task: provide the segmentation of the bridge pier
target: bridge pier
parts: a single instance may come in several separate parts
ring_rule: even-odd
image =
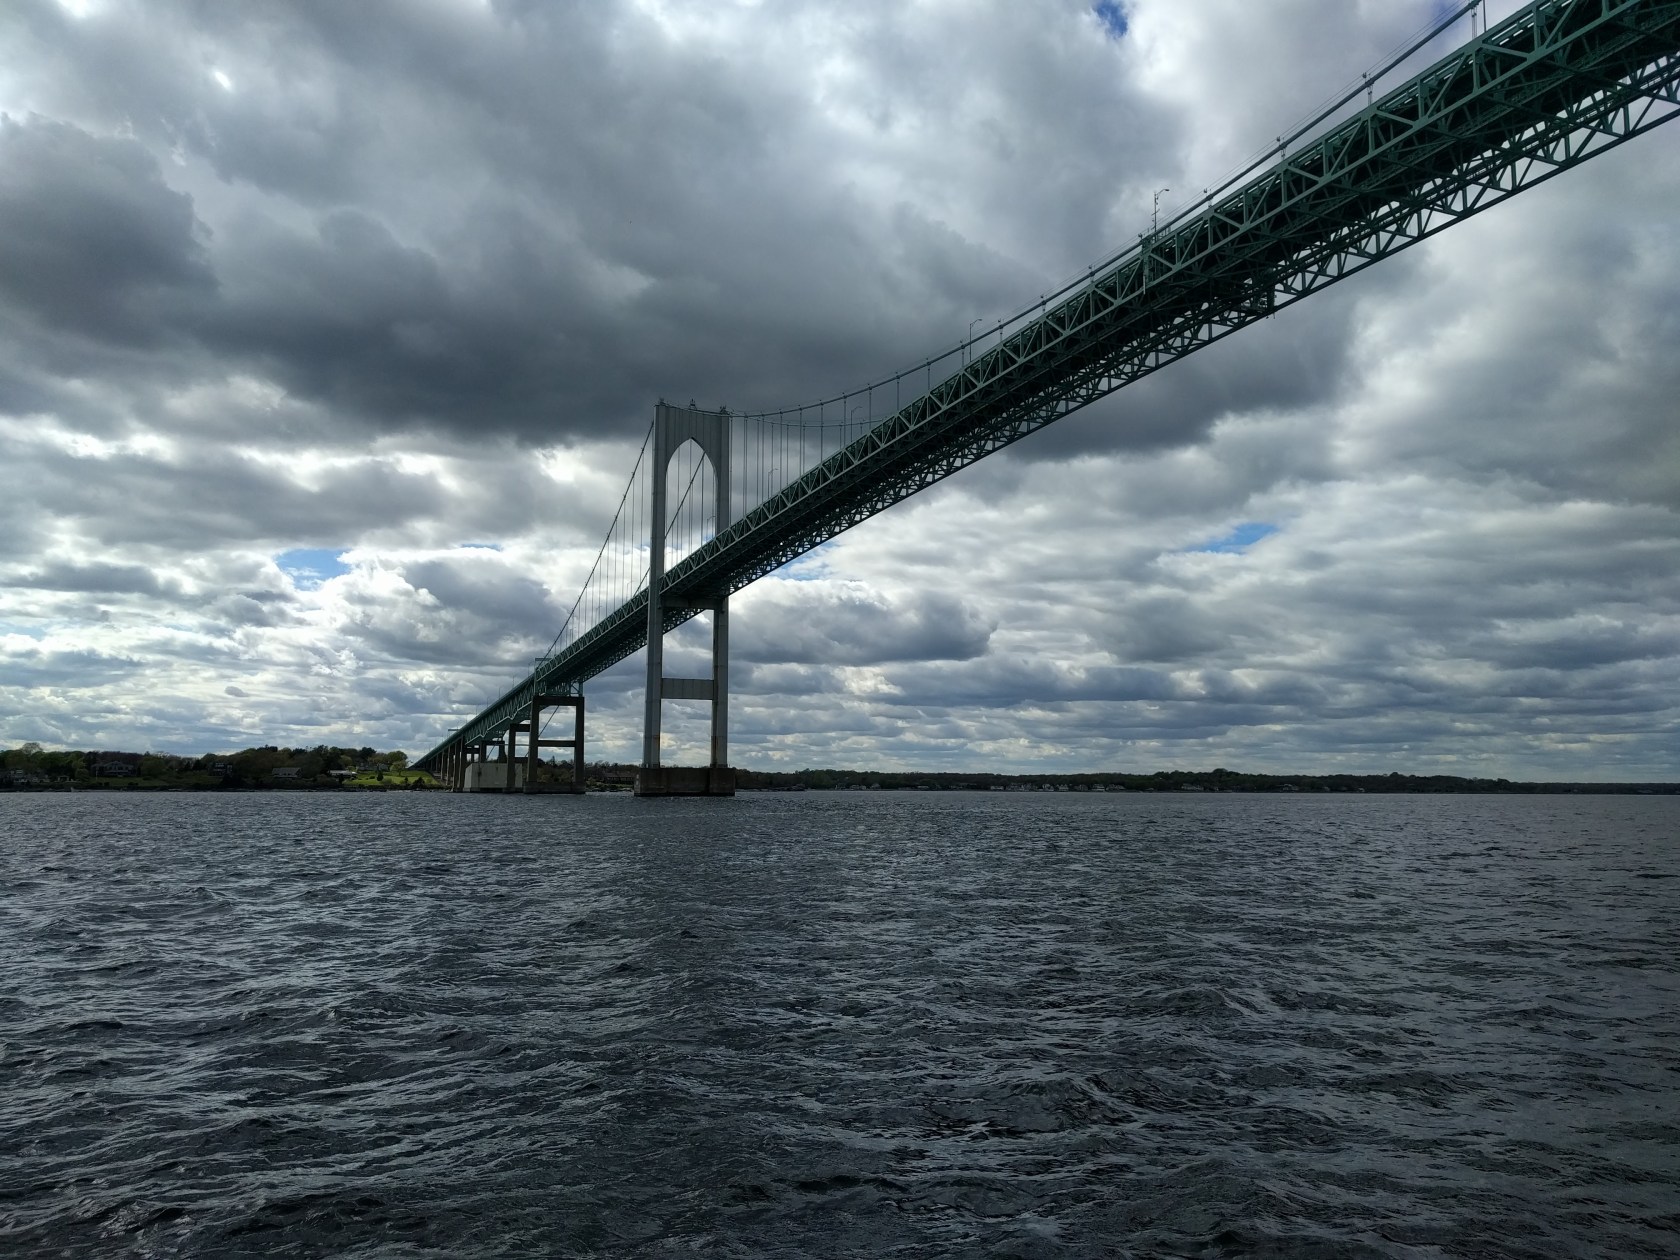
[[[584,742],[585,702],[583,695],[538,695],[533,697],[528,721],[517,723],[509,729],[510,747],[515,728],[527,732],[527,751],[522,791],[527,794],[542,792],[584,793],[586,789],[584,766]],[[542,747],[563,747],[573,749],[573,776],[570,788],[542,787],[537,784],[537,768]],[[572,739],[545,739],[541,737],[541,719],[544,708],[569,707],[574,710],[574,733]]]
[[[665,539],[669,518],[667,487],[669,463],[683,443],[693,440],[710,462],[715,480],[716,528],[720,533],[730,522],[729,413],[673,407],[661,402],[656,409],[651,470],[652,504],[648,586],[647,653],[643,759],[633,787],[637,796],[734,796],[735,772],[727,763],[728,659],[728,591],[703,599],[685,598],[681,605],[662,591],[665,572]],[[666,700],[709,700],[711,707],[710,765],[702,768],[665,767],[660,764],[662,704]],[[712,676],[708,678],[667,677],[664,673],[663,650],[666,609],[678,606],[712,612]]]
[[[450,792],[485,793],[582,794],[586,791],[585,752],[585,702],[582,694],[540,694],[533,697],[527,717],[511,722],[499,736],[490,736],[470,743],[458,738],[444,745],[435,755],[436,774],[442,786]],[[537,768],[543,748],[568,748],[573,751],[571,785],[544,785],[537,783]],[[559,706],[575,711],[571,738],[542,738],[541,725],[544,711]],[[519,756],[519,736],[526,737],[525,756]],[[498,751],[495,761],[489,757],[492,746]]]
[[[489,755],[491,747],[502,748],[503,744],[486,739],[469,744],[465,750],[460,790],[469,793],[496,792],[505,790],[507,772],[505,758],[492,762]]]

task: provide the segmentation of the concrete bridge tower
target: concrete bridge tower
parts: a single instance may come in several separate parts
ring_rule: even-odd
[[[653,439],[651,532],[648,583],[647,662],[643,758],[635,783],[636,794],[646,796],[694,795],[733,796],[736,778],[727,760],[728,662],[728,589],[697,597],[683,596],[683,607],[712,613],[712,676],[708,678],[666,677],[663,659],[664,617],[672,601],[661,593],[665,572],[665,540],[670,511],[667,490],[669,463],[686,441],[693,441],[706,456],[715,479],[718,533],[730,523],[730,414],[670,406],[661,401],[656,408]],[[662,704],[665,699],[710,701],[711,707],[710,763],[704,768],[665,767],[660,765]]]

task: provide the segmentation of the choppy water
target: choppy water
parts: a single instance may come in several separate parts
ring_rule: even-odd
[[[814,794],[715,801],[413,796],[15,796],[0,798],[0,1253],[31,1255],[1125,1256],[1652,1256],[1680,1252],[1680,799]]]

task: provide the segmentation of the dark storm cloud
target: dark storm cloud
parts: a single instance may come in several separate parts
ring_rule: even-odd
[[[55,591],[116,594],[179,595],[180,589],[178,583],[167,583],[151,570],[139,565],[106,563],[54,564],[38,570],[26,572],[12,579],[15,585]]]
[[[165,5],[118,7],[80,23],[35,0],[18,23],[30,53],[59,74],[39,73],[42,97],[68,116],[129,129],[137,139],[105,142],[64,123],[34,123],[58,139],[52,178],[19,168],[32,195],[65,207],[59,250],[81,258],[128,246],[137,226],[116,230],[97,210],[135,203],[149,289],[100,316],[47,268],[34,310],[104,336],[188,337],[214,357],[265,372],[295,394],[389,428],[421,421],[465,430],[582,431],[619,426],[662,393],[749,406],[795,402],[877,376],[958,338],[974,314],[1000,314],[1027,298],[1042,260],[1019,261],[928,212],[944,196],[937,184],[883,197],[869,193],[871,149],[836,119],[859,110],[887,149],[914,141],[931,117],[964,119],[950,158],[987,186],[991,211],[1017,222],[1008,250],[1052,244],[1051,267],[1103,252],[1117,171],[1173,124],[1112,74],[1112,56],[1093,28],[1048,26],[1009,7],[958,32],[884,8],[859,7],[834,34],[855,61],[855,102],[814,103],[809,85],[750,37],[712,50],[675,41],[637,10],[430,6],[269,6],[257,12]],[[939,44],[988,73],[986,95],[975,96],[957,79],[860,59]],[[182,172],[196,200],[163,188],[156,157],[172,151],[203,162],[226,184],[220,189]],[[121,156],[122,179],[95,180],[105,146]],[[281,219],[249,192],[283,195]],[[1089,150],[1065,143],[1069,131],[1103,143]],[[195,300],[162,302],[163,281]]]
[[[1601,615],[1586,615],[1558,623],[1541,623],[1509,628],[1473,643],[1478,656],[1510,669],[1536,668],[1574,672],[1622,662],[1660,660],[1680,656],[1680,631]]]
[[[20,695],[27,689],[50,689],[55,692],[96,690],[121,684],[143,669],[146,663],[140,655],[127,655],[88,650],[60,650],[50,647],[31,646],[9,650],[5,653],[4,690]],[[13,711],[28,712],[27,708]]]
[[[97,542],[110,546],[145,544],[185,547],[285,539],[304,544],[331,545],[378,526],[439,514],[449,499],[448,491],[427,473],[406,472],[386,461],[372,460],[322,468],[304,485],[280,462],[213,447],[187,449],[171,455],[134,453],[102,458],[80,457],[58,447],[35,452],[33,491],[55,505],[59,523],[76,522]]]
[[[1160,591],[1127,600],[1117,615],[1092,628],[1094,641],[1114,649],[1123,659],[1154,664],[1185,663],[1208,659],[1211,654],[1224,652],[1233,643],[1233,632],[1239,628],[1188,593]],[[1255,628],[1243,627],[1249,637]]]
[[[133,140],[97,138],[73,126],[38,118],[24,122],[4,117],[0,122],[0,252],[0,296],[13,311],[58,330],[131,345],[154,345],[184,315],[214,296],[214,280],[205,253],[205,231],[194,215],[190,198],[165,186],[156,158]]]

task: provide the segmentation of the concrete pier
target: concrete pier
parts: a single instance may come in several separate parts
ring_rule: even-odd
[[[471,745],[455,742],[442,755],[441,776],[451,791],[481,793],[584,794],[587,782],[584,760],[585,701],[583,695],[539,694],[533,698],[527,716],[511,723],[501,734]],[[571,783],[543,783],[539,781],[540,752],[545,748],[566,748],[572,750]],[[544,710],[558,707],[571,708],[575,714],[571,738],[544,738],[541,734]],[[489,758],[492,747],[496,750],[496,760]],[[520,736],[524,736],[524,751],[520,750]]]
[[[731,797],[735,795],[735,769],[727,766],[693,767],[675,767],[655,766],[639,768],[633,790],[637,796],[724,796]]]

